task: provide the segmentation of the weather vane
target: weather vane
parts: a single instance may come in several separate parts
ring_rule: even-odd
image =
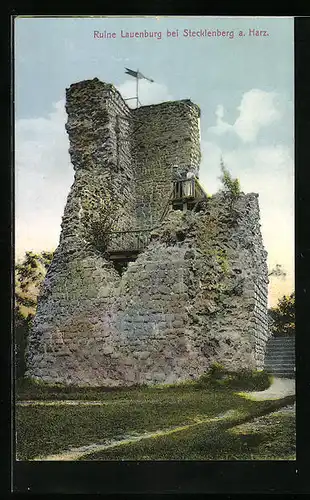
[[[136,106],[138,109],[140,103],[138,93],[139,90],[138,85],[139,79],[145,79],[151,82],[152,84],[154,81],[154,80],[147,77],[142,74],[138,69],[136,71],[128,68],[125,68],[125,73],[136,78],[136,96],[125,99],[125,101],[135,99],[136,101]]]

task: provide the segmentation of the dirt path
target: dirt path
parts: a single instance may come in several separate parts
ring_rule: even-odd
[[[107,450],[108,449],[133,443],[146,439],[157,437],[187,430],[190,428],[207,423],[212,423],[222,421],[224,428],[233,427],[242,423],[236,410],[230,410],[213,418],[197,418],[191,423],[186,425],[176,426],[151,432],[145,432],[140,434],[134,433],[129,434],[120,439],[112,439],[101,442],[69,449],[60,453],[46,456],[40,456],[33,459],[35,461],[74,461],[93,453]],[[262,391],[244,392],[239,394],[250,399],[258,401],[269,400],[275,400],[271,403],[275,408],[272,407],[268,410],[263,410],[263,413],[271,413],[275,411],[277,406],[283,409],[290,405],[290,409],[293,408],[295,391],[295,380],[289,379],[279,379],[275,378],[268,390]],[[133,403],[127,399],[109,400],[111,401],[93,401],[77,400],[43,401],[34,400],[24,401],[17,401],[16,404],[20,406],[100,406],[115,404]],[[259,415],[251,416],[241,418],[244,422],[254,420]],[[153,403],[152,400],[144,400],[143,403]]]
[[[234,427],[244,423],[252,421],[258,417],[269,414],[294,404],[295,399],[295,395],[290,395],[276,401],[272,401],[269,407],[261,410],[254,415],[240,416],[237,410],[230,410],[213,418],[207,417],[197,417],[192,423],[184,425],[172,427],[151,432],[146,432],[138,434],[134,433],[129,434],[121,439],[112,439],[101,442],[69,449],[60,453],[47,456],[33,458],[34,461],[74,461],[93,453],[107,450],[107,449],[130,444],[146,439],[172,434],[177,432],[181,432],[202,424],[219,422],[220,428],[222,430]]]
[[[274,378],[272,383],[269,388],[263,391],[243,392],[238,394],[243,395],[252,400],[258,401],[269,400],[275,400],[286,397],[286,396],[290,396],[295,394],[295,379],[279,378]]]
[[[176,426],[151,432],[146,432],[139,434],[130,434],[119,440],[106,440],[101,443],[97,443],[70,449],[61,453],[47,456],[34,458],[33,461],[74,461],[93,453],[107,450],[108,449],[133,443],[146,439],[167,435],[186,430],[193,427],[206,423],[215,422],[232,415],[233,412],[229,411],[224,414],[213,418],[198,418],[193,423],[181,426]]]
[[[110,405],[116,403],[124,404],[125,403],[129,403],[133,401],[126,399],[119,399],[121,400],[99,401],[75,400],[46,400],[38,401],[40,400],[17,401],[15,405],[22,406],[103,406]]]

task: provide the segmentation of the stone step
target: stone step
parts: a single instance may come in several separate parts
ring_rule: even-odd
[[[295,360],[293,359],[289,359],[277,358],[279,359],[271,360],[267,359],[265,360],[265,364],[295,364]]]
[[[295,377],[295,372],[294,370],[286,371],[282,371],[278,370],[280,371],[266,371],[267,374],[271,376],[278,377],[286,377],[288,378]]]
[[[288,341],[295,340],[295,336],[273,336],[268,339],[270,340],[278,340],[276,341],[282,340],[286,340]]]
[[[268,342],[272,342],[279,343],[283,342],[284,343],[295,343],[295,338],[272,338],[268,340]]]
[[[295,360],[293,357],[289,358],[285,358],[280,357],[272,359],[266,358],[265,359],[265,364],[295,364]]]
[[[291,354],[284,354],[278,355],[278,356],[274,354],[275,355],[269,356],[265,356],[265,361],[277,361],[277,359],[281,359],[285,360],[289,359],[290,360],[294,360],[295,362],[295,356],[294,356]]]
[[[280,371],[294,371],[295,366],[293,365],[291,366],[265,366],[265,370],[268,371],[275,371],[273,372]]]
[[[267,370],[294,370],[295,366],[296,365],[284,365],[281,364],[277,365],[264,365],[264,369]]]
[[[267,349],[266,353],[266,357],[269,354],[280,354],[278,353],[285,354],[291,354],[295,353],[295,349]]]
[[[293,344],[295,343],[295,339],[280,339],[280,338],[278,339],[272,338],[267,340],[268,343],[288,343]]]
[[[271,344],[267,343],[266,346],[267,350],[268,348],[277,349],[283,349],[281,348],[288,349],[295,349],[295,344],[293,343],[283,343]]]
[[[278,348],[283,346],[284,347],[293,347],[295,346],[295,342],[269,342],[271,341],[267,342],[267,346],[270,347],[276,347]]]
[[[268,370],[293,370],[295,367],[295,365],[265,365],[265,369]]]
[[[294,367],[295,365],[295,363],[291,363],[289,362],[285,363],[279,362],[269,363],[267,362],[263,365],[266,367],[284,367]]]
[[[275,355],[275,354],[271,356],[265,356],[265,360],[268,359],[296,359],[296,355],[295,357],[294,354],[283,354]]]
[[[270,357],[288,357],[295,358],[295,351],[282,351],[270,350],[265,353],[265,358]]]
[[[266,365],[264,366],[265,370],[293,370],[295,369],[295,365],[294,364],[288,365],[279,364],[277,365]]]
[[[267,340],[267,345],[295,345],[295,341],[291,341],[277,340],[269,340],[268,342]]]
[[[275,357],[282,356],[286,357],[290,356],[294,357],[295,355],[295,351],[280,351],[272,350],[274,351],[269,351],[265,353],[265,357]]]

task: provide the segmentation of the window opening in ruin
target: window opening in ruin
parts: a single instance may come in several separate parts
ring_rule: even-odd
[[[118,273],[120,277],[121,276],[122,276],[127,269],[128,267],[128,263],[131,262],[135,261],[137,259],[132,259],[130,260],[112,260],[114,268]]]
[[[172,206],[173,210],[178,210],[182,211],[183,209],[183,204],[181,203],[174,203]]]
[[[185,240],[186,236],[186,234],[182,231],[177,231],[176,234],[176,238],[178,242],[183,242]]]

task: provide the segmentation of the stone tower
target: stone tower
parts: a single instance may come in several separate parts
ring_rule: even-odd
[[[169,383],[199,376],[216,360],[230,368],[262,368],[267,338],[267,265],[260,230],[257,194],[242,194],[233,203],[222,192],[199,203],[199,211],[175,211],[171,202],[173,179],[200,168],[199,107],[188,100],[170,102],[130,109],[114,87],[95,79],[73,84],[67,89],[66,106],[68,117],[66,128],[69,135],[71,160],[75,171],[75,177],[65,208],[59,245],[46,277],[28,344],[27,376],[53,383],[112,386],[145,383]],[[120,266],[107,250],[114,240],[114,250],[128,249],[134,238],[148,235],[139,251]]]

